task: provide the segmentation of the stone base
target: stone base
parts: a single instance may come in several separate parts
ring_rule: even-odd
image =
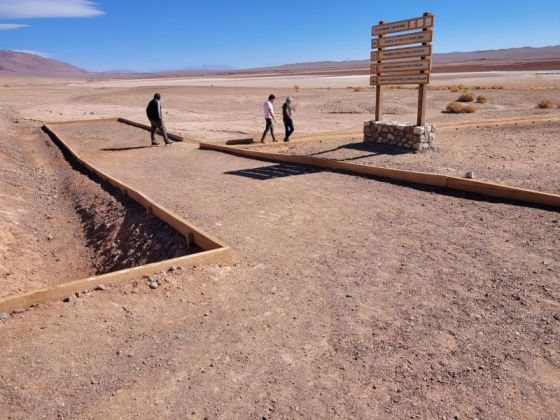
[[[364,142],[371,142],[402,147],[412,149],[416,151],[423,151],[435,148],[435,127],[431,124],[423,126],[406,125],[394,122],[386,122],[366,121],[364,124]]]

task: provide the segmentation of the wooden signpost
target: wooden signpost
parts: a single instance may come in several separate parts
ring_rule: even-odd
[[[427,88],[430,78],[433,32],[430,28],[434,27],[434,16],[427,12],[422,17],[387,23],[380,21],[378,25],[372,26],[372,40],[371,47],[375,50],[371,54],[371,85],[376,87],[376,110],[375,121],[381,121],[383,106],[383,85],[419,84],[417,126],[425,126],[425,113]],[[384,36],[398,32],[409,32],[404,34]]]

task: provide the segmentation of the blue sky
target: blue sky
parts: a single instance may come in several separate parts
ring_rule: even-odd
[[[527,46],[560,45],[560,0],[506,1],[456,1],[292,0],[256,1],[195,0],[0,0],[0,49],[33,51],[92,70],[128,69],[142,71],[220,64],[238,68],[272,65],[306,61],[364,59],[369,55],[371,25],[382,19],[388,21],[414,17],[430,10],[436,17],[434,52],[466,51]]]

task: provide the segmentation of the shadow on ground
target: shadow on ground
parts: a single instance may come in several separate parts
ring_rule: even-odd
[[[225,174],[239,176],[260,180],[266,180],[291,176],[302,175],[322,172],[323,169],[303,166],[284,164],[280,164],[276,165],[268,166],[257,168],[246,169],[235,171],[225,172]]]
[[[362,155],[341,159],[335,159],[343,161],[351,160],[355,160],[363,158],[384,155],[398,155],[414,153],[415,151],[394,146],[372,143],[358,142],[360,143],[350,143],[336,147],[336,148],[308,154],[308,156],[317,156],[346,149],[359,151],[367,153]]]
[[[140,149],[149,148],[154,147],[150,145],[151,146],[141,146],[121,147],[117,147],[103,148],[100,150],[107,151],[124,151]]]

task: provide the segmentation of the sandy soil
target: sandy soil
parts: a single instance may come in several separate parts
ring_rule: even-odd
[[[193,145],[148,148],[148,133],[121,123],[98,124],[94,130],[59,131],[88,160],[225,241],[236,252],[234,267],[201,267],[162,277],[161,287],[151,291],[143,281],[83,295],[73,303],[51,302],[1,320],[0,412],[9,418],[349,418],[555,418],[560,410],[560,305],[559,212],[473,199],[291,165],[271,164],[198,149]],[[154,87],[103,88],[72,87],[63,81],[49,84],[3,88],[12,92],[2,106],[2,128],[16,141],[40,124],[30,120],[86,118],[119,115],[142,121],[145,103]],[[259,131],[261,100],[271,89],[158,87],[164,96],[169,128],[199,138],[221,139]],[[297,130],[308,132],[359,127],[368,114],[331,114],[334,105],[355,107],[371,104],[371,92],[324,88],[299,90]],[[487,92],[492,100],[477,114],[463,119],[536,113],[534,105],[544,92],[516,89]],[[457,118],[438,112],[456,93],[433,91],[431,117],[439,121]],[[409,92],[394,91],[395,116],[412,116],[414,101]],[[37,162],[23,159],[18,170],[39,173]],[[29,247],[24,238],[8,244],[12,251]],[[548,143],[553,141],[554,125],[541,128]],[[14,165],[18,155],[5,154],[1,161]],[[468,131],[482,147],[485,134]],[[30,140],[31,150],[42,157],[44,150]],[[26,177],[15,177],[12,186],[25,186]],[[11,201],[15,212],[29,206]],[[554,158],[539,157],[541,164],[552,163]],[[29,263],[40,272],[41,260]],[[2,138],[3,149],[12,143]],[[513,139],[519,129],[507,132]],[[41,183],[37,174],[31,185]]]
[[[458,130],[437,132],[436,151],[415,154],[400,148],[361,142],[335,141],[282,145],[266,151],[349,161],[360,164],[430,172],[463,177],[469,171],[473,171],[476,179],[478,179],[548,192],[560,193],[559,173],[557,169],[560,165],[560,121],[550,123],[526,124],[508,126],[477,128],[462,128]]]

